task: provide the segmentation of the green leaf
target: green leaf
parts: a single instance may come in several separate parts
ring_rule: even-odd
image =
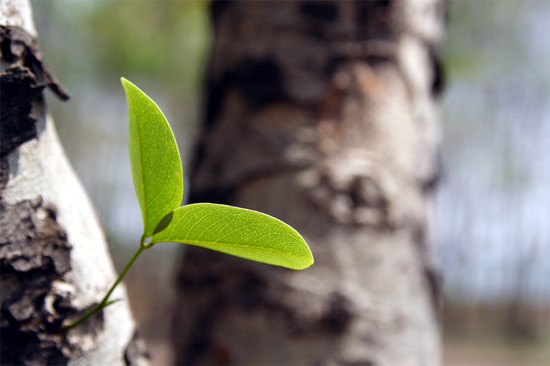
[[[168,214],[180,206],[183,194],[183,179],[182,168],[179,151],[172,131],[165,117],[155,102],[127,79],[120,78],[127,96],[129,123],[129,148],[131,168],[135,191],[141,209],[144,225],[144,238],[150,237],[158,223]]]
[[[312,265],[314,261],[312,254],[304,239],[293,228],[281,221],[265,214],[250,210],[229,206],[207,203],[198,203],[180,207],[165,218],[151,239],[151,243],[170,241],[180,242],[194,245],[256,261],[285,267],[293,269],[303,269]]]

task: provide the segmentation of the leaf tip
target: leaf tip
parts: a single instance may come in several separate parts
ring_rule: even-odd
[[[314,258],[310,251],[310,258],[308,258],[307,262],[300,268],[297,269],[300,270],[306,269],[310,267],[314,264]]]
[[[127,79],[123,77],[121,77],[120,80],[122,85],[125,90],[128,90],[128,88],[133,87],[137,87],[134,84]]]

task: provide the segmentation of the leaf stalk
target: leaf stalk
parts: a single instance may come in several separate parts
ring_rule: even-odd
[[[122,280],[131,267],[143,251],[148,248],[144,243],[144,238],[142,237],[140,241],[140,245],[138,249],[126,265],[114,283],[106,294],[100,302],[91,308],[76,319],[66,324],[62,327],[67,330],[71,329],[77,326],[86,320],[90,317],[115,301],[109,301],[110,296],[116,287]]]

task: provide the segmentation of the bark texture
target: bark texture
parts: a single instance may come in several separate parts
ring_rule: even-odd
[[[311,246],[316,262],[312,268],[298,272],[249,262],[196,248],[188,248],[179,273],[178,302],[186,305],[178,309],[175,336],[178,364],[359,365],[436,365],[441,362],[437,318],[437,277],[430,263],[427,239],[427,213],[430,195],[438,178],[437,149],[439,138],[435,100],[443,85],[437,50],[442,33],[443,3],[437,0],[404,0],[400,1],[250,1],[213,2],[214,41],[208,74],[206,115],[192,177],[191,201],[208,201],[232,204],[267,212],[297,228]]]
[[[64,101],[69,97],[44,64],[38,47],[29,2],[21,0],[2,0],[0,4],[0,53],[1,57],[0,86],[0,270],[1,306],[0,321],[1,343],[0,363],[4,365],[135,365],[144,363],[143,352],[136,352],[135,326],[128,305],[124,288],[118,289],[113,297],[122,300],[69,332],[63,330],[61,324],[68,317],[74,316],[100,300],[116,277],[106,242],[94,210],[67,159],[58,140],[53,121],[47,113],[42,93],[47,86]]]

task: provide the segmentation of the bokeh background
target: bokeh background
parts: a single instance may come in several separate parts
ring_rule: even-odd
[[[444,278],[445,310],[441,315],[444,331],[444,360],[446,365],[550,365],[550,0],[455,0],[448,2],[449,14],[443,54],[447,77],[447,87],[441,102],[443,137],[441,156],[444,173],[432,211],[433,256]],[[33,0],[32,4],[40,42],[47,63],[71,94],[69,103],[61,103],[50,95],[48,102],[66,151],[96,207],[108,236],[115,263],[120,270],[139,243],[141,220],[131,181],[127,151],[126,101],[119,80],[122,75],[137,84],[157,102],[173,126],[187,170],[201,114],[203,83],[211,37],[207,1],[149,1]],[[172,302],[171,283],[176,260],[184,249],[180,244],[158,245],[141,258],[126,280],[134,312],[156,364],[170,364],[170,311],[181,305]]]

